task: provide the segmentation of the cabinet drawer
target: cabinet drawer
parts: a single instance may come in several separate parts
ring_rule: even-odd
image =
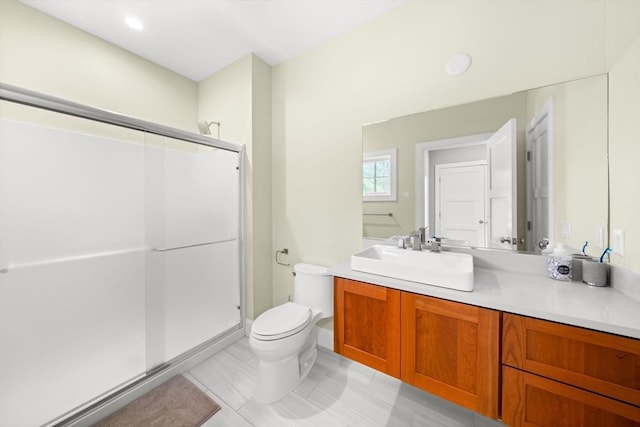
[[[640,427],[640,408],[611,399],[555,381],[509,367],[503,366],[502,421],[510,426],[547,427]]]
[[[505,313],[503,317],[503,343],[502,360],[504,364],[630,403],[640,407],[640,340],[633,339],[561,324]]]

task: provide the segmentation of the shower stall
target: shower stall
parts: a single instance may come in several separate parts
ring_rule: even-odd
[[[212,354],[218,347],[244,334],[243,147],[2,84],[0,97],[0,426],[55,425],[109,404],[127,394],[134,395]]]

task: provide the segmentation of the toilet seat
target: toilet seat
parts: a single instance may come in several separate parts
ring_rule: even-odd
[[[308,326],[311,321],[312,316],[309,308],[292,302],[288,302],[279,306],[270,309],[261,314],[254,322],[252,328],[252,334],[255,339],[263,341],[272,341],[282,339],[296,334]]]

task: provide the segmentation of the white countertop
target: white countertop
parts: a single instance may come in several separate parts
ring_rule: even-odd
[[[525,274],[478,267],[474,268],[474,289],[471,293],[396,279],[352,270],[348,261],[330,269],[330,273],[336,276],[411,292],[488,308],[611,333],[633,338],[640,339],[640,302],[634,300],[610,287],[593,287],[577,282],[568,282],[558,281],[541,275]]]

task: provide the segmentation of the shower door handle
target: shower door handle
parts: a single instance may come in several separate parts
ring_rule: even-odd
[[[237,238],[229,238],[231,239],[227,239],[216,241],[200,243],[188,245],[171,247],[167,248],[153,248],[152,251],[163,252],[189,248],[201,246],[205,246],[220,243],[230,242],[238,240]]]

